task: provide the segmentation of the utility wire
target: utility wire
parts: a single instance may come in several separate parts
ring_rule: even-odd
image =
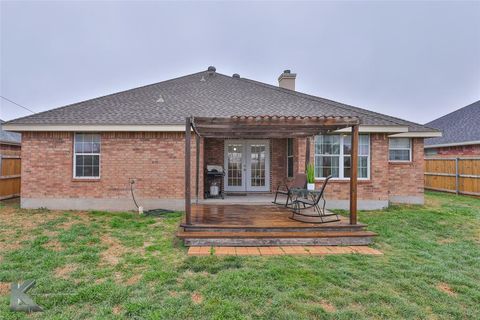
[[[5,97],[0,95],[0,97],[7,101],[24,109],[34,114],[37,113],[35,112],[30,109],[15,102]]]

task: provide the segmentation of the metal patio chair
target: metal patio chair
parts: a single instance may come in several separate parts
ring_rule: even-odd
[[[299,215],[309,217],[315,217],[315,215],[303,213],[301,211],[313,208],[315,213],[320,217],[321,223],[339,221],[338,214],[334,213],[328,214],[325,213],[326,199],[325,201],[324,195],[325,189],[328,183],[332,176],[326,177],[323,184],[321,189],[317,192],[313,193],[315,195],[310,199],[307,195],[305,198],[301,198],[297,197],[293,202],[293,206],[292,219],[295,219],[295,215]],[[336,216],[336,220],[323,221],[323,218],[332,216]],[[323,200],[323,204],[320,208],[319,202]]]
[[[285,182],[282,183],[278,185],[276,191],[274,200],[272,203],[279,205],[283,205],[287,207],[291,204],[293,199],[291,189],[297,188],[298,189],[302,189],[306,188],[307,181],[306,176],[306,174],[302,173],[297,173],[291,185],[290,186]],[[277,198],[279,195],[286,196],[287,198],[285,203],[281,202],[277,202]]]

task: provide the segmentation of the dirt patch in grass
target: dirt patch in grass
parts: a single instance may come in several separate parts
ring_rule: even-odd
[[[123,309],[121,305],[115,305],[112,309],[112,313],[115,315],[117,315],[121,314]]]
[[[137,274],[133,276],[126,280],[125,284],[128,285],[133,285],[139,282],[142,277],[142,275],[141,274]]]
[[[68,264],[61,267],[55,269],[54,272],[55,277],[64,279],[68,279],[70,274],[76,270],[77,269],[77,265],[73,264]]]
[[[449,238],[445,238],[443,239],[437,240],[437,243],[442,244],[447,244],[453,243],[457,242],[453,239]]]
[[[45,249],[50,250],[57,252],[61,251],[62,250],[62,246],[60,242],[57,240],[51,240],[44,245],[43,246]]]
[[[107,249],[101,253],[102,262],[111,265],[117,265],[119,262],[122,255],[126,253],[127,249],[116,239],[107,235],[102,235],[101,240],[102,244],[107,246]]]
[[[9,294],[10,292],[10,284],[5,282],[0,282],[0,296],[5,296]]]
[[[446,283],[438,283],[436,287],[438,290],[452,296],[456,296],[458,294]]]
[[[201,294],[194,292],[193,294],[192,292],[191,298],[194,304],[201,304],[203,301],[203,296]]]
[[[335,306],[332,304],[326,301],[320,301],[319,304],[323,310],[324,310],[329,313],[335,312],[337,310]]]
[[[425,200],[425,205],[434,208],[441,208],[442,206],[442,201],[440,199],[432,197],[426,197]]]

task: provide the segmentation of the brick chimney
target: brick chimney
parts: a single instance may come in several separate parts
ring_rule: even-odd
[[[295,84],[296,74],[291,72],[290,70],[284,70],[284,72],[278,77],[279,87],[295,91]]]

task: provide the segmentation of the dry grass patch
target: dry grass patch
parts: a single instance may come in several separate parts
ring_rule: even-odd
[[[456,296],[458,294],[446,283],[438,283],[436,287],[438,290],[452,296]]]
[[[57,252],[62,251],[62,247],[61,243],[57,240],[50,240],[50,241],[43,245],[43,246],[45,249]]]
[[[4,282],[0,282],[0,296],[5,296],[9,294],[10,293],[10,289],[11,287],[9,283]]]
[[[123,309],[121,305],[115,305],[112,309],[112,313],[115,315],[119,315],[121,314]]]
[[[76,270],[78,266],[75,264],[68,264],[61,267],[56,268],[54,271],[54,273],[55,277],[64,279],[68,279],[70,274]]]
[[[101,253],[101,258],[103,263],[111,265],[117,265],[119,262],[121,257],[127,252],[127,248],[124,247],[118,240],[113,238],[108,235],[102,235],[101,240],[102,244],[106,245],[107,249]]]
[[[133,276],[126,280],[125,284],[128,285],[133,285],[139,282],[142,277],[142,275],[141,274],[137,274]]]
[[[203,301],[203,296],[200,294],[196,292],[194,292],[193,294],[192,292],[191,298],[194,304],[201,304]]]
[[[334,305],[326,301],[320,301],[319,304],[323,310],[324,310],[329,313],[336,312],[337,309],[336,308]]]
[[[442,244],[447,244],[453,243],[457,242],[453,239],[449,238],[445,238],[443,239],[437,240],[437,243]]]

